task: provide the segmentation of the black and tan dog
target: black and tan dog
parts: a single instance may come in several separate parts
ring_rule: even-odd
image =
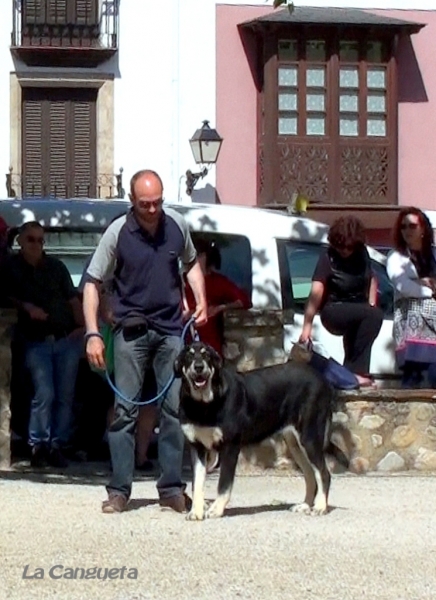
[[[330,483],[330,475],[325,458],[327,454],[333,454],[338,461],[347,466],[347,458],[330,440],[331,419],[336,403],[335,391],[319,374],[308,365],[289,362],[240,374],[223,368],[220,356],[210,347],[200,342],[195,342],[182,350],[175,363],[175,373],[182,378],[179,415],[183,431],[191,446],[194,470],[193,495],[193,507],[187,518],[193,520],[222,516],[230,498],[238,457],[242,447],[258,443],[278,433],[282,434],[291,454],[305,475],[306,495],[303,503],[292,506],[293,511],[321,515],[328,512],[328,495]],[[207,460],[209,451],[219,451],[221,460],[217,498],[206,511],[205,507],[204,488],[206,478]]]

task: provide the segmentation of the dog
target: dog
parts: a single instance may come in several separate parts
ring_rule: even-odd
[[[309,365],[296,363],[292,361],[243,373],[238,373],[223,367],[222,360],[216,351],[202,342],[195,342],[184,347],[177,358],[174,367],[176,376],[181,377],[179,418],[184,435],[190,443],[193,466],[193,498],[192,509],[186,518],[193,520],[222,517],[230,499],[239,454],[242,447],[258,443],[276,434],[282,434],[292,456],[304,474],[306,488],[305,501],[290,508],[295,512],[320,515],[328,513],[328,496],[331,476],[326,463],[326,455],[331,454],[344,466],[348,467],[348,460],[344,453],[330,441],[332,414],[336,405],[336,393],[327,381]],[[220,468],[217,498],[206,511],[204,492],[209,452],[220,452]]]

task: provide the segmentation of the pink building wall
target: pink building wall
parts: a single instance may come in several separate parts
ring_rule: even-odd
[[[271,7],[218,5],[216,16],[217,70],[217,129],[224,139],[217,167],[217,190],[219,201],[225,204],[255,205],[257,192],[257,92],[248,61],[237,26],[241,23],[271,12]],[[400,42],[398,52],[399,74],[399,153],[398,162],[399,205],[409,204],[428,209],[436,210],[436,70],[435,66],[436,48],[436,11],[374,10],[373,12],[402,19],[427,24],[420,32]]]

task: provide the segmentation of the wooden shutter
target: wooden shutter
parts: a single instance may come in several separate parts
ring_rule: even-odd
[[[79,25],[96,25],[98,21],[97,14],[97,0],[75,0],[75,12],[76,18],[75,22]]]
[[[44,23],[45,11],[45,0],[23,0],[22,8],[23,14],[23,25],[30,25],[35,24]]]
[[[71,105],[72,114],[71,119],[73,129],[71,133],[72,145],[72,171],[74,178],[72,183],[73,187],[72,194],[76,197],[91,197],[96,195],[96,188],[95,173],[96,169],[95,160],[96,114],[96,102],[89,93],[87,97],[79,98]]]
[[[49,156],[48,165],[49,180],[46,183],[51,195],[64,198],[70,196],[67,162],[67,132],[68,118],[67,114],[68,110],[68,102],[63,96],[45,101],[48,112],[48,129],[47,134],[49,137],[48,152]]]
[[[49,24],[67,24],[69,21],[68,17],[67,4],[67,0],[46,0],[46,22]]]
[[[81,89],[29,88],[23,90],[23,159],[22,163],[23,183],[23,191],[28,196],[87,197],[96,195],[96,107],[97,91],[93,89]]]
[[[98,0],[23,0],[23,10],[24,24],[28,25],[35,24],[63,24],[86,25],[94,25],[98,23]]]
[[[43,195],[42,186],[43,175],[42,154],[42,142],[43,138],[42,125],[42,111],[43,105],[40,99],[26,98],[23,99],[22,114],[22,124],[23,128],[22,147],[22,161],[23,165],[22,196],[39,196]]]

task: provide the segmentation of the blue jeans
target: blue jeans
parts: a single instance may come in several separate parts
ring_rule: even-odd
[[[45,444],[60,448],[68,445],[72,432],[72,412],[77,374],[80,358],[83,352],[83,338],[70,338],[66,337],[57,341],[33,342],[27,342],[25,348],[25,361],[30,373],[34,389],[34,395],[31,402],[29,429],[29,442],[31,446]]]
[[[114,351],[115,383],[118,390],[128,399],[140,400],[146,371],[152,366],[155,374],[158,392],[162,390],[174,372],[174,361],[181,348],[181,339],[177,336],[162,335],[152,330],[145,331],[132,339],[120,330],[114,334]],[[158,451],[161,474],[156,485],[160,498],[166,498],[182,493],[187,485],[182,482],[182,469],[184,438],[178,418],[180,380],[176,379],[160,403]],[[139,407],[127,402],[116,396],[114,419],[108,434],[112,465],[112,476],[107,489],[108,493],[118,493],[130,498],[135,462],[135,430]]]

